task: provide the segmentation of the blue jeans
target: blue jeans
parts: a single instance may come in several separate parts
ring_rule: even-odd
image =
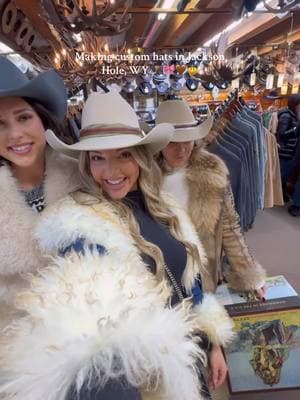
[[[281,176],[283,193],[285,193],[287,182],[293,171],[295,166],[295,162],[294,160],[290,160],[280,159],[280,162]],[[300,207],[300,178],[298,178],[294,191],[293,198],[293,202],[295,206]]]
[[[294,160],[292,160],[280,159],[280,167],[281,173],[282,189],[284,194],[286,189],[286,188],[288,180],[291,175],[293,171],[294,165]]]
[[[300,177],[299,177],[296,184],[295,189],[293,196],[293,202],[295,206],[300,207]]]

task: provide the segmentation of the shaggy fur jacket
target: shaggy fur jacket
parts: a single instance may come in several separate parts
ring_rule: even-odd
[[[0,344],[0,398],[3,394],[5,399],[24,400],[64,400],[72,384],[79,391],[85,382],[96,382],[100,388],[110,379],[124,378],[133,386],[141,391],[143,400],[202,400],[195,364],[197,358],[203,355],[193,333],[201,330],[207,333],[212,343],[226,345],[232,336],[232,323],[225,310],[210,293],[204,297],[203,302],[192,309],[189,299],[172,309],[167,305],[170,294],[169,285],[165,282],[159,283],[143,262],[126,223],[122,222],[110,205],[82,192],[76,192],[46,210],[36,230],[36,237],[43,252],[52,256],[47,268],[42,269],[39,275],[31,278],[30,290],[20,293],[17,299],[17,307],[25,313],[25,317],[17,320],[7,331]],[[173,203],[172,208],[178,217],[185,239],[198,245],[203,264],[205,256],[193,227],[185,213]],[[190,262],[184,271],[183,283],[188,292],[191,288],[199,269]],[[74,251],[71,245],[84,238],[85,245],[80,253]],[[66,253],[62,249],[71,249]]]
[[[13,175],[9,166],[5,164],[0,167],[0,234],[1,238],[0,245],[0,328],[6,325],[10,318],[13,311],[12,303],[14,296],[24,287],[25,282],[21,276],[21,274],[29,272],[34,272],[37,268],[41,268],[44,264],[41,253],[37,247],[33,240],[33,228],[40,218],[39,214],[28,206],[22,193],[19,191],[17,182]],[[76,162],[70,159],[59,155],[47,148],[46,155],[46,168],[44,185],[46,205],[51,205],[71,191],[75,190],[79,185],[78,178],[77,166]]]
[[[234,202],[228,179],[228,172],[227,168],[221,159],[205,150],[200,150],[196,160],[186,168],[170,175],[165,174],[163,188],[167,193],[171,193],[187,211],[195,226],[200,239],[205,249],[208,259],[207,273],[202,276],[205,291],[215,292],[218,282],[223,276],[221,269],[221,260],[223,251],[228,258],[229,268],[225,275],[232,288],[241,291],[249,291],[260,288],[264,283],[265,277],[265,271],[250,253],[240,229],[239,218],[235,210]]]

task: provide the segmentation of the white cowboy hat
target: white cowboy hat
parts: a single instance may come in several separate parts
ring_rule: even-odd
[[[212,126],[214,118],[210,117],[202,123],[196,120],[187,102],[183,100],[168,100],[161,103],[158,108],[156,115],[156,124],[166,123],[170,123],[175,127],[175,132],[173,136],[170,141],[175,142],[182,142],[187,141],[198,140],[204,138],[209,132]]]
[[[82,114],[82,127],[79,142],[71,145],[68,145],[58,139],[56,135],[50,130],[46,130],[46,138],[49,145],[56,150],[74,158],[78,158],[80,151],[103,150],[116,149],[136,146],[141,145],[147,145],[153,154],[157,153],[167,145],[175,131],[171,124],[167,123],[160,124],[155,127],[147,134],[140,128],[138,118],[134,110],[119,93],[113,91],[105,94],[99,93],[94,93],[90,94],[84,106]]]

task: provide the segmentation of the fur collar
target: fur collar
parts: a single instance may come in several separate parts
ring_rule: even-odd
[[[165,306],[170,293],[163,284],[159,285],[151,272],[146,269],[130,235],[112,212],[108,203],[93,203],[93,198],[87,198],[88,205],[76,203],[70,195],[45,211],[37,231],[37,236],[43,249],[50,253],[80,237],[86,237],[89,241],[102,244],[106,249],[105,254],[100,256],[86,249],[83,257],[72,254],[64,258],[52,257],[47,267],[31,278],[30,290],[19,294],[17,301],[18,308],[26,311],[26,318],[20,318],[7,330],[0,342],[0,360],[2,373],[5,377],[5,382],[0,382],[0,397],[18,400],[64,400],[71,385],[79,391],[84,381],[97,383],[100,388],[107,380],[123,377],[135,387],[142,387],[150,392],[152,400],[202,400],[198,388],[198,377],[194,367],[195,359],[203,355],[198,345],[190,339],[194,324],[189,314],[190,306],[171,308]],[[158,389],[158,393],[152,393],[153,388]],[[33,343],[36,351],[32,354]]]
[[[128,246],[135,246],[131,237],[127,224],[120,225],[120,221],[111,205],[105,201],[100,203],[95,197],[82,192],[76,192],[59,201],[52,207],[43,213],[43,222],[37,226],[36,236],[43,251],[49,252],[55,255],[58,249],[66,247],[75,241],[78,236],[78,232],[80,232],[80,236],[86,238],[89,243],[100,243],[110,251],[120,253],[123,248],[126,254]],[[186,213],[170,195],[163,193],[164,199],[178,218],[184,238],[195,245],[198,249],[200,257],[201,266],[204,271],[207,261],[205,251],[191,222]],[[186,290],[190,293],[195,280],[199,272],[199,266],[194,264],[189,256],[183,277],[183,284]],[[96,218],[95,213],[100,217]],[[120,242],[124,245],[120,247]]]
[[[32,239],[32,230],[39,218],[39,214],[33,210],[27,205],[9,166],[6,164],[0,167],[0,187],[3,188],[0,192],[0,221],[1,231],[0,252],[2,260],[0,264],[0,275],[11,275],[23,272],[32,271],[40,264],[41,260],[39,252]],[[76,162],[66,157],[62,156],[47,149],[46,156],[46,167],[44,187],[46,204],[49,205],[57,201],[58,199],[79,186]]]
[[[188,183],[189,197],[188,208],[191,219],[194,223],[197,231],[206,232],[210,234],[214,233],[217,224],[220,218],[224,196],[228,183],[228,171],[223,161],[218,157],[204,150],[199,151],[197,159],[193,163],[188,166],[186,175],[187,185]]]

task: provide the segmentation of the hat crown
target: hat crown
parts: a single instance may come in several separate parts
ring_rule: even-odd
[[[95,125],[116,125],[121,124],[130,127],[139,128],[139,124],[137,116],[132,108],[119,93],[115,91],[112,91],[107,93],[99,93],[95,92],[90,94],[85,104],[82,114],[82,129]]]
[[[167,100],[159,105],[156,116],[156,124],[163,123],[170,123],[174,125],[178,125],[191,124],[195,123],[195,119],[193,114],[189,106],[185,101],[179,100]]]
[[[0,72],[1,70],[0,79],[0,85],[1,91],[6,91],[11,89],[13,84],[14,89],[18,87],[21,87],[29,81],[27,77],[17,66],[7,59],[1,55],[0,60]]]

